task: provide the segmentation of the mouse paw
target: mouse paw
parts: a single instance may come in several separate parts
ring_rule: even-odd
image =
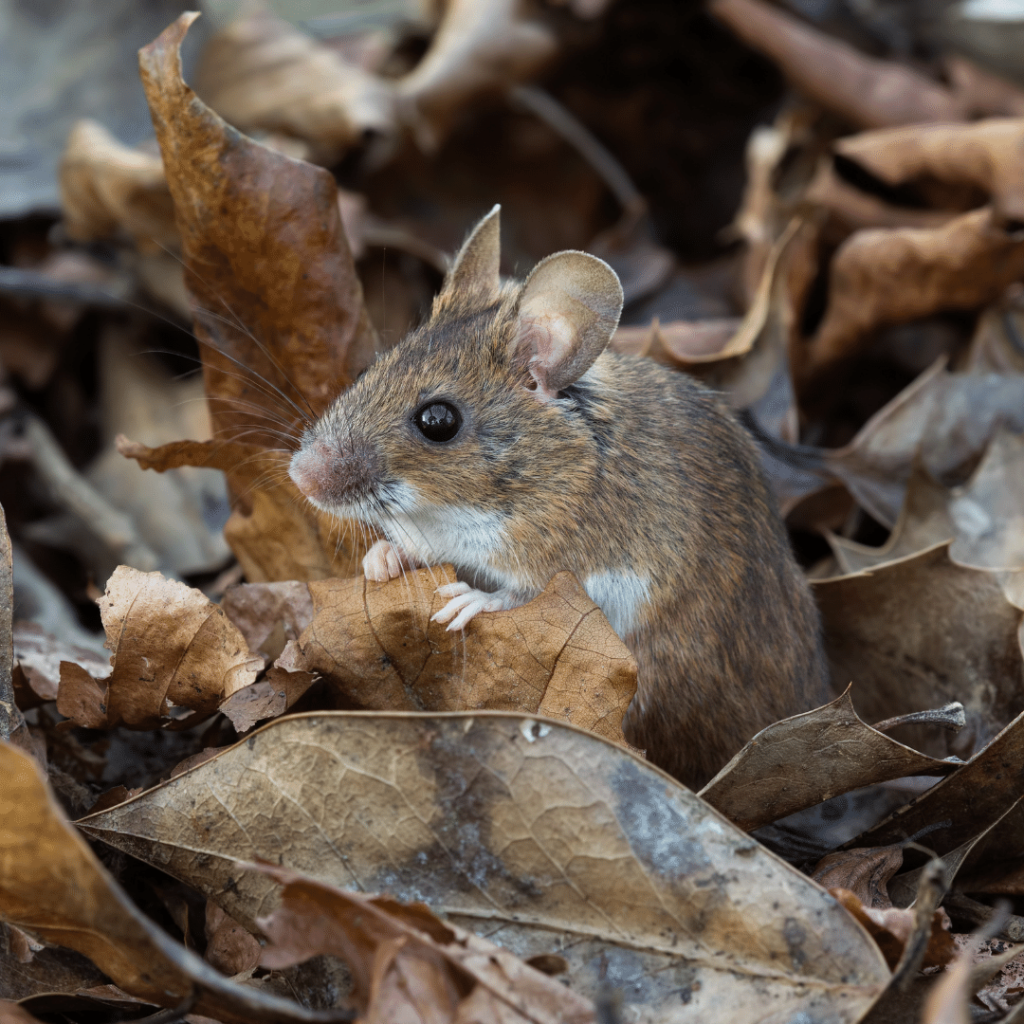
[[[386,540],[378,540],[369,550],[362,560],[363,573],[366,579],[377,582],[386,582],[401,575],[403,569],[411,569],[417,567],[412,559],[399,547]]]
[[[475,589],[463,581],[438,587],[436,592],[441,596],[450,598],[447,604],[432,616],[432,621],[449,622],[448,631],[462,630],[478,613],[499,611],[513,606],[514,602],[507,591],[499,591],[491,593]]]

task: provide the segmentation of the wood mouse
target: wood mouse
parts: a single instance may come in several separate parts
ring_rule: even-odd
[[[761,727],[826,702],[828,675],[816,605],[792,553],[753,442],[717,395],[690,377],[647,360],[606,351],[622,310],[623,292],[613,269],[593,255],[569,250],[543,259],[522,283],[499,281],[499,207],[475,227],[455,260],[426,322],[373,364],[304,434],[290,465],[291,478],[316,508],[369,526],[383,536],[364,557],[365,577],[383,582],[408,568],[452,562],[461,581],[438,589],[451,600],[434,618],[460,630],[477,614],[515,607],[537,597],[557,571],[571,569],[638,660],[638,689],[624,724],[627,738],[655,763],[694,789],[706,783]]]

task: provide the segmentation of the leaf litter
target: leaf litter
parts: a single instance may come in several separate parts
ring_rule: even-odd
[[[62,992],[70,1018],[145,1005],[232,1019],[620,1020],[954,1020],[1012,1015],[1023,992],[994,898],[1024,912],[1022,419],[1020,89],[960,54],[910,68],[898,46],[882,56],[825,15],[804,20],[755,0],[715,0],[700,29],[727,64],[748,45],[775,63],[792,89],[771,125],[748,120],[747,196],[719,212],[739,240],[714,274],[683,274],[673,210],[694,205],[661,175],[666,138],[606,94],[575,78],[603,37],[636,46],[622,5],[556,12],[491,1],[452,3],[434,17],[313,36],[265,13],[224,25],[204,47],[194,94],[182,79],[179,49],[195,16],[183,16],[139,56],[159,147],[128,148],[98,117],[72,128],[61,165],[62,234],[5,228],[0,293],[11,328],[0,328],[0,455],[35,484],[0,486],[14,541],[14,591],[23,607],[46,607],[49,632],[12,619],[11,712],[0,730],[8,806],[0,819],[0,1000],[0,1015],[48,1012],[32,996]],[[362,580],[358,565],[373,536],[312,510],[285,475],[300,432],[396,334],[429,299],[446,251],[497,197],[517,212],[509,258],[520,268],[561,247],[606,252],[623,268],[632,299],[613,345],[704,378],[759,428],[766,462],[822,611],[835,700],[759,732],[699,795],[684,789],[625,746],[620,723],[637,685],[634,659],[574,577],[563,572],[528,606],[479,617],[461,637],[429,621],[451,567],[435,566],[383,585]],[[174,413],[173,400],[195,396],[137,353],[150,320],[97,330],[104,429],[89,447],[65,339],[134,296],[195,324],[210,422]],[[49,548],[87,568],[63,594],[31,565]],[[18,402],[45,387],[57,440]],[[605,114],[599,143],[579,118],[589,109]],[[107,852],[116,880],[96,861],[80,834]],[[619,224],[610,223],[604,188],[625,207]],[[81,615],[106,638],[82,647]],[[97,804],[74,832],[63,818]],[[143,766],[129,736],[152,744]],[[540,81],[558,100],[520,91]],[[543,213],[564,188],[564,214]]]

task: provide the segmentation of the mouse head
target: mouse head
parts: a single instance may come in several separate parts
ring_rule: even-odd
[[[578,414],[573,391],[608,344],[622,308],[622,289],[614,272],[601,259],[571,250],[543,259],[522,284],[500,282],[499,207],[495,207],[476,227],[456,257],[427,322],[373,364],[306,434],[291,464],[291,477],[307,497],[324,511],[382,526],[395,517],[421,517],[468,507],[512,520],[526,507],[557,499],[570,475],[594,471],[595,446]]]

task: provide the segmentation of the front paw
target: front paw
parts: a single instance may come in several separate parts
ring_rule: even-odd
[[[441,596],[450,598],[446,605],[432,616],[432,621],[444,623],[449,621],[448,631],[462,630],[479,612],[491,612],[504,610],[514,605],[511,594],[505,591],[490,593],[475,589],[463,581],[438,587],[436,592]]]
[[[366,579],[377,582],[386,582],[401,575],[402,570],[416,568],[413,560],[399,547],[386,540],[378,540],[369,550],[362,560],[362,569]]]

